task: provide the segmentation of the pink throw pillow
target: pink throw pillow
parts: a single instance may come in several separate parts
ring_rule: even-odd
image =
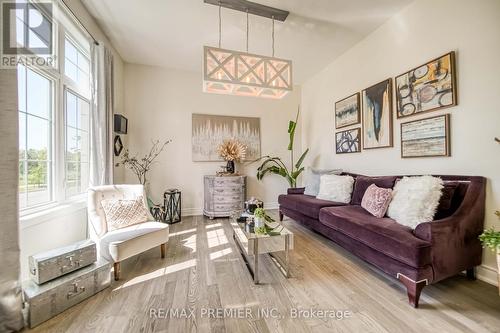
[[[381,188],[372,183],[366,190],[362,199],[361,206],[371,214],[376,217],[381,218],[385,216],[387,210],[392,199],[392,189],[385,188]]]

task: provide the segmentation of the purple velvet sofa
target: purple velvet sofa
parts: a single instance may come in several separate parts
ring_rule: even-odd
[[[348,174],[356,178],[350,204],[319,200],[312,196],[304,195],[304,188],[289,189],[288,194],[279,196],[279,207],[280,221],[285,215],[325,236],[352,253],[402,282],[407,289],[410,304],[417,308],[422,287],[457,274],[466,270],[468,278],[475,279],[475,267],[481,264],[482,254],[482,247],[478,238],[482,231],[484,222],[485,192],[486,178],[471,176],[438,176],[444,180],[443,194],[434,221],[419,224],[414,230],[402,225],[387,217],[377,218],[371,215],[360,206],[361,200],[367,187],[372,183],[385,188],[392,188],[396,180],[402,176],[371,177],[353,174]]]

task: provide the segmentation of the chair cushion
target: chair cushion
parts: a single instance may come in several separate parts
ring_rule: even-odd
[[[136,255],[156,246],[158,246],[168,241],[169,233],[169,225],[164,223],[151,221],[126,227],[108,232],[99,241],[100,256],[106,259],[114,262],[118,262],[132,256]]]
[[[318,199],[313,196],[305,195],[299,195],[295,194],[293,195],[280,195],[278,199],[279,204],[285,208],[299,212],[302,214],[315,219],[318,219],[319,215],[319,210],[324,207],[338,206],[345,205],[345,203],[342,203],[325,200]]]
[[[354,188],[351,201],[351,204],[356,205],[360,205],[365,192],[370,185],[374,184],[381,188],[393,188],[397,176],[383,176],[377,177],[361,176],[361,175],[356,177]]]
[[[367,212],[361,207],[357,206],[333,207],[329,207],[321,209],[319,219],[321,223],[350,237],[392,258],[408,265],[412,267],[419,268],[431,263],[431,244],[414,236],[411,228],[404,226],[389,218],[378,218],[373,216]]]

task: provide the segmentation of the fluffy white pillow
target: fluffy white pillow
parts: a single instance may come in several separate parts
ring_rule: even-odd
[[[308,195],[317,196],[319,192],[320,182],[320,176],[327,174],[331,174],[338,175],[342,173],[342,169],[323,170],[310,167],[306,169],[305,180],[305,189],[304,194]]]
[[[326,200],[344,203],[349,203],[351,199],[351,195],[353,190],[354,178],[350,176],[326,175],[322,175],[320,178],[320,183],[319,192],[317,196],[318,199]]]
[[[439,202],[441,196],[443,185],[442,179],[430,176],[418,176],[414,177],[405,177],[396,182],[393,191],[393,198],[388,208],[387,215],[401,224],[414,228],[420,223],[433,221]]]

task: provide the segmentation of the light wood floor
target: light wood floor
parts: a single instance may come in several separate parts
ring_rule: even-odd
[[[154,249],[122,263],[122,280],[112,283],[111,287],[34,329],[33,332],[272,332],[493,332],[500,332],[500,298],[495,287],[480,281],[469,281],[459,276],[425,288],[417,310],[409,306],[405,291],[397,281],[377,271],[330,241],[288,219],[284,223],[295,235],[295,249],[291,252],[292,278],[285,279],[267,256],[262,256],[261,285],[254,285],[233,241],[229,219],[209,220],[203,217],[189,217],[171,227],[171,235],[165,260],[160,260],[160,248]],[[266,318],[255,315],[242,319],[229,318],[209,319],[207,314],[201,315],[202,308],[250,309],[254,315],[260,309],[272,309],[274,315],[279,310],[280,316]],[[313,318],[291,319],[290,308],[351,311],[352,315],[344,320]],[[156,319],[150,317],[150,309],[192,309],[198,314],[192,318]]]

